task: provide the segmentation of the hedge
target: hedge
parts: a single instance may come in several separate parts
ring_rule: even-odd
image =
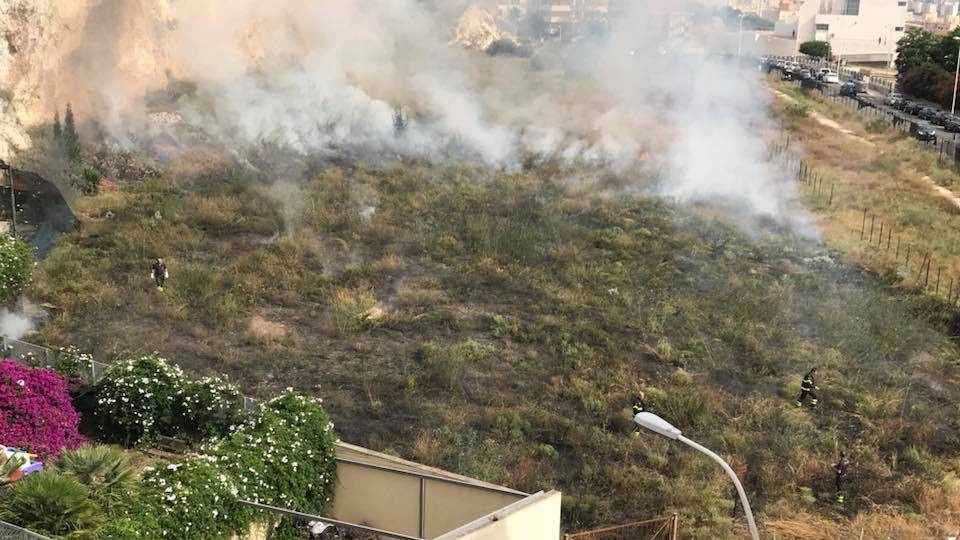
[[[309,513],[321,513],[332,500],[336,474],[335,448],[336,438],[330,420],[318,401],[295,394],[289,391],[261,406],[257,415],[234,429],[228,437],[203,448],[204,453],[175,464],[147,471],[144,476],[139,497],[124,514],[113,519],[101,536],[108,539],[148,538],[193,539],[202,530],[204,538],[226,538],[232,535],[246,533],[252,523],[274,521],[259,511],[240,505],[241,499],[290,508]],[[276,530],[273,538],[287,537],[292,531],[281,529]]]
[[[95,397],[94,418],[103,438],[131,446],[150,443],[160,435],[196,439],[226,434],[229,426],[239,422],[241,410],[239,389],[218,378],[208,378],[193,382],[187,379],[180,368],[154,354],[115,363],[109,368],[103,379],[96,384],[92,392]]]
[[[33,268],[32,248],[24,242],[5,234],[0,234],[0,303],[7,303],[17,298],[30,279]]]

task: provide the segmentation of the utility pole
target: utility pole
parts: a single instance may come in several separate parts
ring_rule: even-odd
[[[12,168],[4,161],[0,158],[0,172],[5,172],[10,191],[11,217],[11,232],[12,236],[16,236],[16,205],[15,192],[13,183]]]
[[[958,50],[957,67],[956,69],[955,80],[953,95],[951,111],[951,115],[955,114],[956,105],[957,91],[958,80],[960,80],[960,50]],[[960,37],[954,36],[953,39],[960,42]]]

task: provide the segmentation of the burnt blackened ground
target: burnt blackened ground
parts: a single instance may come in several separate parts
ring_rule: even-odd
[[[944,494],[940,480],[955,471],[957,440],[957,351],[933,307],[917,295],[891,294],[883,282],[842,262],[815,242],[772,225],[749,233],[705,212],[568,180],[574,175],[531,170],[515,174],[492,174],[467,168],[413,165],[378,170],[310,165],[308,177],[279,197],[262,173],[198,165],[177,167],[177,174],[77,202],[89,216],[113,211],[113,220],[92,220],[60,242],[40,268],[31,294],[64,308],[39,336],[52,344],[76,343],[103,359],[156,350],[191,371],[227,373],[251,394],[267,396],[288,385],[323,397],[343,439],[527,491],[557,487],[566,493],[564,518],[572,529],[679,511],[686,528],[723,536],[732,530],[729,481],[714,465],[655,436],[632,437],[629,408],[634,395],[642,390],[651,409],[723,454],[742,471],[753,500],[765,521],[802,512],[843,524],[832,501],[830,465],[842,448],[854,459],[846,514],[871,513],[879,504],[897,514],[934,512],[924,504]],[[820,367],[821,406],[813,411],[792,405],[802,375],[813,365]],[[167,292],[159,294],[148,280],[149,259],[163,255],[172,271]]]

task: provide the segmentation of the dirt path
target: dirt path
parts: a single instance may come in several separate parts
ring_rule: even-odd
[[[958,208],[960,208],[960,197],[948,189],[935,183],[929,176],[923,176],[921,180],[929,184],[937,194],[950,201]]]
[[[823,115],[816,111],[811,110],[808,115],[821,125],[836,131],[847,137],[872,147],[876,145],[875,144],[861,137],[851,130],[845,128],[840,124],[832,119]],[[792,104],[798,104],[797,100],[788,95],[776,90],[772,91],[780,98]]]
[[[815,111],[810,111],[809,115],[818,123],[823,126],[834,130],[849,138],[856,140],[873,147],[875,144],[857,135],[834,120]],[[960,197],[949,189],[937,184],[928,176],[924,176],[920,179],[929,185],[932,190],[939,196],[948,200],[960,210]],[[792,97],[777,90],[772,90],[778,97],[792,104],[798,104],[798,101]]]

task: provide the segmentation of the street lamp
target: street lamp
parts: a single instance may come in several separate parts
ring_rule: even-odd
[[[958,45],[957,68],[956,67],[955,82],[953,96],[951,111],[951,115],[955,114],[956,101],[957,95],[957,91],[958,79],[960,79],[960,45]],[[954,35],[953,39],[960,42],[960,37]]]
[[[640,426],[673,440],[677,440],[705,454],[718,463],[732,480],[736,488],[746,516],[752,540],[759,540],[759,536],[750,505],[745,492],[736,474],[728,464],[717,454],[697,443],[683,436],[681,431],[662,418],[650,412],[640,412],[634,416],[634,422]]]

